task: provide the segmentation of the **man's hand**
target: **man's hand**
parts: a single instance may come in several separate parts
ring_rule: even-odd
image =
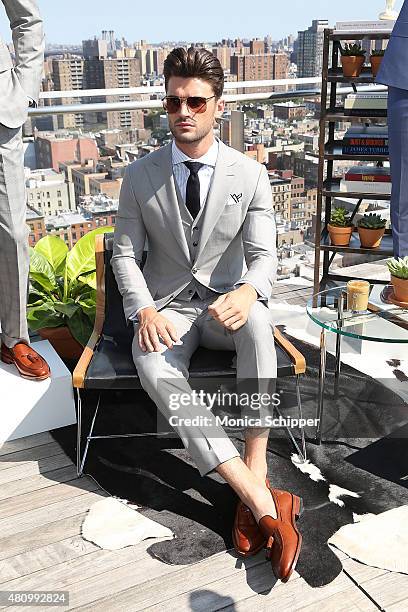
[[[169,349],[173,349],[173,341],[177,343],[178,337],[176,329],[172,323],[158,312],[155,307],[148,307],[141,310],[138,314],[139,323],[138,334],[139,345],[143,352],[159,352],[163,349],[160,343],[160,338]]]
[[[237,289],[222,295],[215,300],[212,304],[208,306],[208,311],[213,317],[217,321],[226,328],[233,331],[237,330],[245,324],[248,318],[249,312],[252,305],[257,299],[257,292],[250,284],[243,284]]]

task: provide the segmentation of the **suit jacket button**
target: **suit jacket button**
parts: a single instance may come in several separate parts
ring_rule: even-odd
[[[191,271],[193,274],[197,273],[197,268],[195,267],[193,267]]]
[[[198,246],[198,242],[193,242],[193,246],[196,247]]]

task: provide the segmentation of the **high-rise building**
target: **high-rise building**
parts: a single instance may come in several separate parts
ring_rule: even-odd
[[[104,60],[100,60],[103,62],[104,88],[109,89],[138,87],[141,82],[140,65],[139,61],[136,57],[132,58],[121,57],[123,58],[111,58]],[[143,114],[142,110],[125,110],[123,111],[109,111],[107,114],[107,122],[108,128],[140,128],[144,127]],[[139,95],[126,95],[109,96],[109,102],[125,102],[139,100]]]
[[[85,40],[82,42],[83,54],[84,59],[96,58],[107,58],[108,54],[108,45],[106,40],[100,39],[95,39],[89,40]]]
[[[68,55],[61,59],[54,59],[52,63],[52,79],[55,91],[80,90],[84,88],[84,58]],[[66,114],[58,115],[58,127],[63,128],[78,128],[83,126],[84,117],[81,113],[72,114]],[[76,99],[62,97],[62,98],[55,100],[55,104],[69,105],[79,103]]]
[[[316,77],[320,76],[322,71],[323,50],[324,36],[324,29],[330,27],[327,20],[313,20],[311,26],[306,30],[298,32],[298,49],[297,56],[298,78]],[[310,89],[314,86],[310,84]]]
[[[229,117],[222,120],[221,127],[221,140],[226,144],[243,153],[245,149],[244,140],[244,125],[245,113],[241,111],[232,110]]]
[[[216,47],[213,47],[212,52],[215,57],[219,60],[223,70],[230,70],[230,64],[231,50],[231,46],[221,45]]]
[[[264,54],[265,52],[265,42],[261,40],[257,39],[254,39],[250,41],[250,53],[251,55],[255,55]]]
[[[289,60],[286,54],[281,53],[275,54],[257,53],[259,54],[239,55],[235,55],[231,56],[231,72],[236,75],[238,81],[254,81],[265,80],[284,79],[288,77],[289,64]],[[259,87],[261,88],[251,88],[251,93],[262,92],[271,88]]]
[[[137,52],[134,48],[128,51],[126,48],[115,53],[115,57],[111,58],[101,58],[95,57],[85,60],[86,86],[89,89],[112,89],[138,87],[141,83],[140,64],[139,58],[132,56]],[[106,113],[99,113],[96,121],[101,122],[106,120],[108,128],[141,128],[144,126],[143,119],[143,112],[138,110],[125,110],[123,111],[109,111]],[[98,101],[104,102],[108,99],[109,102],[126,102],[140,99],[136,94],[125,94],[106,97],[101,97]]]

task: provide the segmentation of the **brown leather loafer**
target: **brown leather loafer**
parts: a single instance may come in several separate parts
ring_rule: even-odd
[[[296,526],[296,521],[302,513],[302,499],[286,491],[269,487],[276,507],[277,515],[277,520],[268,515],[261,518],[259,522],[259,526],[267,541],[267,558],[271,560],[272,568],[276,578],[284,582],[288,581],[295,567],[299,557],[302,541],[302,537]]]
[[[234,547],[238,555],[242,557],[248,557],[256,554],[266,545],[266,539],[259,527],[250,509],[241,501],[238,501],[232,533]]]
[[[21,376],[26,379],[39,381],[50,377],[50,370],[46,361],[30,346],[24,343],[18,343],[13,348],[9,348],[3,344],[1,347],[1,360],[6,363],[15,365]]]

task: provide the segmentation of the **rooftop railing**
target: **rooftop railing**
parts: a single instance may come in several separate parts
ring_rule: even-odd
[[[129,88],[101,89],[56,91],[44,92],[40,93],[40,100],[81,99],[102,97],[140,95],[147,96],[156,95],[157,99],[147,99],[134,101],[110,102],[92,102],[45,106],[29,109],[30,116],[39,116],[57,114],[116,111],[152,109],[158,109],[162,108],[161,98],[165,93],[164,85],[160,86],[145,86]],[[224,98],[227,103],[234,102],[250,102],[315,97],[320,94],[321,77],[308,78],[230,82],[226,82],[224,88]],[[387,87],[379,85],[358,87],[358,91],[385,91]],[[260,88],[259,87],[271,88],[265,92],[254,92],[236,93],[236,90]],[[338,94],[345,95],[354,91],[351,87],[336,88]],[[291,87],[295,88],[288,91],[273,91],[277,87]],[[311,89],[296,89],[297,87],[307,85],[316,86]]]

